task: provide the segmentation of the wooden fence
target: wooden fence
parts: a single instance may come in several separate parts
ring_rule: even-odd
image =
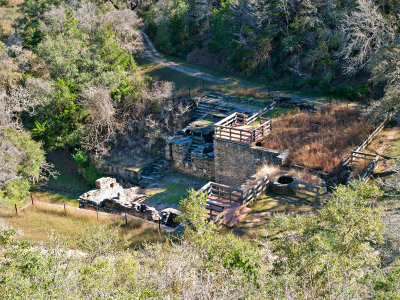
[[[271,110],[275,108],[278,102],[277,100],[276,100],[272,102],[267,106],[265,108],[254,114],[249,118],[247,120],[247,125],[252,123],[256,121],[259,117],[261,117],[266,113]]]
[[[270,181],[269,178],[269,174],[266,175],[266,176],[262,178],[258,181],[250,188],[243,194],[243,204],[248,204],[254,201],[259,197],[260,197],[263,192],[265,192],[268,186]]]
[[[212,182],[208,182],[206,185],[201,188],[198,192],[204,192],[207,194],[208,198],[222,198],[227,200],[231,203],[232,202],[243,202],[243,191],[240,189],[233,187],[232,187],[225,185]]]
[[[347,163],[347,165],[351,167],[353,169],[355,165],[356,165],[361,161],[365,160],[370,161],[368,165],[361,175],[360,175],[359,179],[365,182],[368,181],[370,176],[371,176],[379,161],[379,155],[357,151],[352,151],[350,155],[350,157]],[[349,174],[351,175],[347,178],[347,182],[354,178],[354,174]]]
[[[341,164],[342,167],[347,166],[351,164],[351,157],[353,152],[357,152],[362,153],[361,151],[365,149],[372,141],[376,136],[378,134],[382,131],[387,122],[391,120],[394,116],[395,114],[393,113],[380,124],[375,130],[371,132],[365,140],[354,150],[344,158]]]
[[[217,224],[222,223],[225,217],[225,209],[227,205],[216,202],[220,199],[228,200],[230,203],[234,202],[246,205],[257,199],[267,188],[270,181],[269,179],[269,175],[266,176],[257,181],[253,186],[246,191],[233,187],[228,186],[212,182],[209,182],[198,191],[198,193],[202,192],[206,193],[208,199],[206,202],[206,208],[209,212],[208,213],[208,218],[213,221]]]
[[[378,134],[382,131],[388,121],[390,121],[395,115],[395,113],[391,113],[374,131],[370,133],[366,139],[354,150],[350,154],[345,157],[341,163],[341,167],[347,167],[354,168],[354,162],[358,162],[361,159],[367,159],[371,160],[370,164],[367,167],[363,173],[359,178],[363,181],[368,181],[373,172],[377,165],[379,160],[379,155],[367,153],[361,151],[366,148],[372,141],[376,136]],[[353,178],[351,173],[347,180],[347,182]]]
[[[294,185],[293,187],[295,191],[295,192],[303,194],[308,196],[312,196],[316,198],[317,200],[321,196],[327,192],[327,188],[325,182],[324,184],[320,186],[312,184],[311,184],[297,179],[294,181]]]
[[[360,178],[362,181],[367,182],[372,174],[377,165],[379,160],[379,156],[377,155],[371,162],[364,171]]]

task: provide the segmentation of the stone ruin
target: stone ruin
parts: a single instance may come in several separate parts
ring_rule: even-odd
[[[254,116],[267,107],[265,101],[231,96],[214,92],[204,92],[194,98],[196,108],[194,112],[194,120],[185,128],[180,131],[174,136],[166,138],[165,156],[172,168],[184,173],[238,188],[263,165],[277,165],[281,166],[285,164],[289,156],[288,152],[260,147],[255,144],[246,144],[231,140],[222,139],[215,136],[215,126],[220,122],[235,113],[244,114],[250,116]]]
[[[95,208],[104,211],[110,212],[123,213],[149,221],[171,227],[176,227],[179,223],[174,219],[182,214],[179,210],[172,208],[167,208],[160,211],[140,202],[145,199],[145,195],[141,194],[141,187],[133,187],[125,189],[119,184],[117,182],[115,178],[108,177],[104,177],[96,180],[95,184],[97,189],[95,189],[85,193],[78,198],[79,206],[81,208]]]

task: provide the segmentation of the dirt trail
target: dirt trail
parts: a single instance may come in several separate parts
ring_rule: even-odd
[[[381,156],[381,165],[383,169],[384,170],[381,171],[386,172],[391,170],[391,167],[388,161],[390,157],[385,156],[386,151],[387,151],[390,146],[390,145],[396,138],[400,136],[400,118],[398,117],[394,117],[394,121],[396,122],[393,127],[384,130],[381,134],[381,139],[383,139],[383,141],[376,150],[372,151],[373,152]]]
[[[317,105],[325,105],[332,100],[324,97],[315,97],[309,96],[296,92],[292,92],[285,90],[276,89],[263,84],[256,85],[244,80],[239,80],[228,77],[221,77],[201,71],[195,68],[187,66],[183,63],[170,61],[157,51],[150,39],[144,31],[141,32],[147,44],[145,54],[153,61],[181,73],[204,80],[215,83],[220,84],[228,85],[232,87],[254,88],[256,90],[262,92],[267,92],[271,95],[277,97],[292,98],[290,99],[305,101]]]

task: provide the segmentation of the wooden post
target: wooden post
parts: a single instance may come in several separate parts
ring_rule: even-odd
[[[98,209],[98,207],[96,207],[97,220],[99,220]]]
[[[15,208],[16,215],[18,216],[18,213],[17,204],[14,204]]]
[[[32,206],[34,206],[34,201],[33,196],[34,195],[30,194]]]
[[[66,204],[64,199],[64,212],[66,212]]]
[[[125,225],[127,225],[127,213],[125,211]]]

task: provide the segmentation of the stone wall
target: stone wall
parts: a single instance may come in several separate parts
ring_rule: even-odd
[[[111,165],[96,161],[94,164],[95,168],[105,174],[124,179],[135,184],[139,184],[142,178],[141,174],[137,170],[133,170],[131,169],[118,166]]]
[[[212,144],[207,144],[199,146],[190,153],[190,147],[192,142],[190,138],[180,137],[179,136],[167,139],[166,152],[166,157],[171,163],[173,168],[183,173],[210,180],[214,180],[215,177],[214,172],[214,153],[212,152],[204,153],[205,149],[212,148]]]
[[[201,149],[195,149],[198,151],[193,151],[191,154],[191,164],[189,164],[188,168],[191,168],[190,169],[189,173],[195,176],[203,178],[210,180],[214,180],[215,178],[215,172],[214,153],[205,154],[201,153]]]
[[[254,146],[241,144],[233,142],[217,140],[214,140],[215,170],[215,182],[239,188],[246,180],[256,173],[259,167],[270,164],[281,165],[285,164],[289,154],[288,152],[281,151]]]

